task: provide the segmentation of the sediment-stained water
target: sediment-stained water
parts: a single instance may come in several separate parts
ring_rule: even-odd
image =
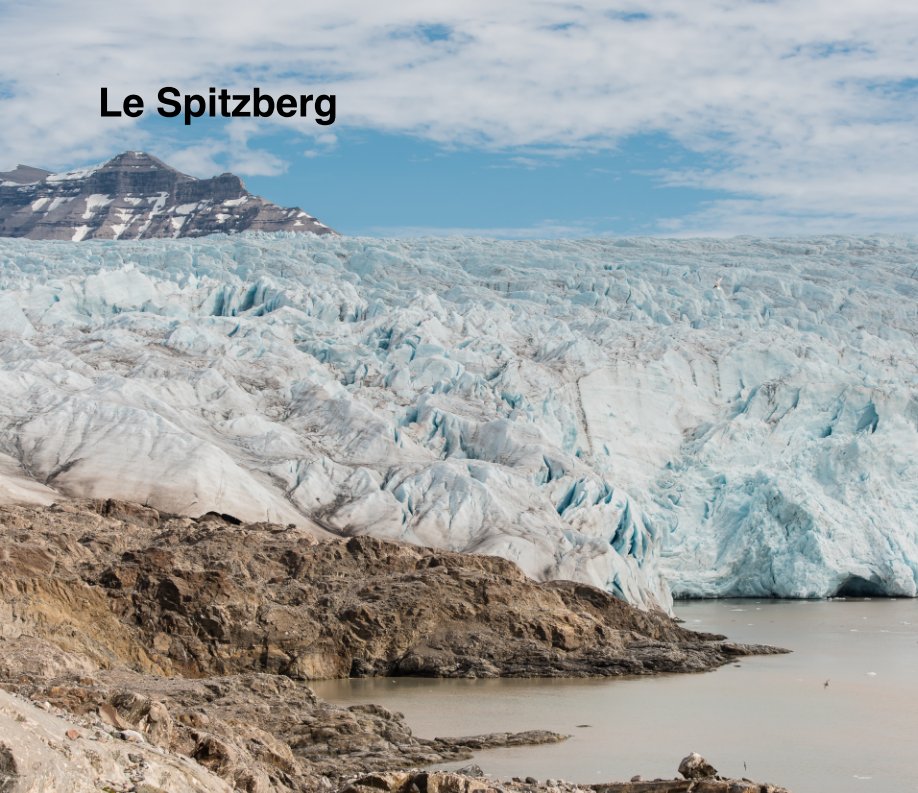
[[[467,680],[381,679],[321,682],[314,686],[319,695],[335,702],[375,702],[404,713],[416,734],[428,737],[540,728],[570,733],[571,739],[559,745],[481,752],[474,760],[495,776],[532,776],[585,782],[674,775],[680,757],[697,750],[726,775],[769,781],[789,787],[795,793],[885,793],[918,788],[918,600],[877,600],[779,601],[732,600],[677,603],[677,612],[689,628],[726,633],[734,640],[777,644],[795,651],[790,655],[749,658],[709,674],[609,680]]]

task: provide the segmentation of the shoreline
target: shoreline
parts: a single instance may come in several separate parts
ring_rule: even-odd
[[[319,774],[293,776],[282,753],[273,755],[272,763],[283,771],[281,779],[270,779],[261,768],[235,753],[236,747],[205,733],[195,752],[188,754],[168,746],[168,733],[178,726],[162,703],[134,693],[121,692],[113,698],[119,708],[107,701],[90,710],[85,699],[81,710],[72,699],[67,706],[10,692],[0,685],[0,778],[4,791],[58,789],[81,793],[100,790],[110,793],[166,793],[194,788],[202,793],[226,793],[231,789],[251,791],[323,791],[346,793],[580,793],[790,793],[784,787],[718,776],[715,769],[696,754],[685,758],[678,768],[682,778],[644,780],[637,775],[627,782],[579,784],[551,778],[541,781],[532,777],[497,779],[483,773],[480,767],[471,764],[456,771],[439,771],[381,759],[372,760],[378,770],[348,768],[341,774],[341,757],[330,755]],[[561,741],[566,737],[537,730],[526,733],[505,733],[449,739],[415,739],[419,746],[452,753],[451,760],[471,759],[473,750],[511,746],[530,746]],[[398,722],[398,716],[376,706],[354,706],[345,710],[358,714],[386,715]],[[208,725],[210,719],[198,711],[196,721]],[[70,687],[67,692],[72,698],[86,691]],[[696,768],[685,762],[697,757]],[[335,774],[320,773],[334,767]],[[269,753],[279,747],[265,747]]]
[[[663,614],[641,611],[589,585],[560,581],[536,583],[505,559],[445,552],[362,537],[317,542],[305,532],[269,524],[246,524],[213,515],[191,520],[126,502],[83,500],[42,507],[0,507],[0,615],[0,687],[61,718],[76,719],[96,740],[147,744],[171,758],[188,758],[233,788],[259,793],[346,789],[359,793],[359,775],[469,759],[478,750],[559,742],[566,736],[541,730],[431,739],[415,737],[402,716],[378,705],[336,706],[315,696],[309,680],[376,676],[569,678],[639,676],[708,671],[747,655],[786,652],[777,648],[731,642],[721,635],[688,631]],[[430,782],[435,772],[420,772],[430,792],[490,790],[491,782],[446,772],[445,787]],[[544,791],[598,789],[510,783],[492,789]],[[9,767],[25,768],[31,749],[20,740],[19,761],[10,746]],[[392,791],[415,789],[421,777],[394,777]],[[609,791],[678,791],[695,787],[605,787]],[[23,715],[25,728],[36,720]]]

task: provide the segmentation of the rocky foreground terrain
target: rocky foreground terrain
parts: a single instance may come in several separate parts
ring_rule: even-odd
[[[494,676],[501,675],[614,675],[709,670],[738,656],[774,649],[727,643],[723,637],[686,631],[663,614],[642,612],[588,585],[565,582],[535,583],[504,559],[436,551],[363,537],[319,542],[305,530],[269,524],[243,524],[231,516],[175,517],[132,503],[97,500],[63,503],[47,507],[7,506],[0,508],[0,690],[0,791],[62,790],[159,792],[244,790],[253,793],[324,790],[462,793],[482,790],[575,790],[576,786],[527,780],[496,783],[472,768],[467,774],[408,771],[429,764],[467,758],[478,749],[561,741],[565,736],[539,731],[430,740],[414,736],[400,715],[374,705],[341,707],[318,700],[306,683],[313,678],[378,675]],[[704,778],[593,787],[597,791],[733,793],[775,788]]]
[[[180,172],[146,152],[123,152],[98,167],[57,174],[30,166],[20,165],[14,170],[0,173],[0,236],[23,237],[42,240],[133,239],[196,237],[214,233],[232,233],[246,230],[310,232],[316,234],[334,234],[330,228],[299,208],[283,208],[248,192],[239,177],[229,173],[206,179],[199,179]]]

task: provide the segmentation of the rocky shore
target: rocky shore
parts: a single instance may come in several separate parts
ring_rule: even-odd
[[[352,780],[340,793],[789,793],[786,789],[745,779],[730,779],[714,775],[650,780],[635,779],[628,782],[578,785],[559,780],[540,781],[530,778],[495,781],[462,773],[434,772],[420,771],[369,775]]]
[[[306,683],[311,679],[369,675],[484,676],[602,676],[704,671],[750,653],[777,652],[774,648],[731,644],[724,637],[687,631],[662,614],[642,612],[592,587],[567,582],[535,583],[506,560],[436,551],[362,537],[318,543],[306,532],[278,525],[240,523],[231,516],[207,515],[199,519],[162,515],[148,507],[116,501],[81,501],[45,507],[0,506],[0,698],[0,792],[46,789],[129,791],[238,790],[260,793],[325,790],[459,793],[463,791],[705,791],[709,793],[776,790],[767,786],[725,787],[718,781],[636,782],[587,788],[526,781],[495,782],[477,774],[437,774],[409,769],[467,758],[480,749],[561,741],[566,736],[540,731],[429,739],[414,736],[401,715],[374,705],[342,707],[318,700]]]

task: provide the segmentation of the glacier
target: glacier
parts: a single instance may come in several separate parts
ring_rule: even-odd
[[[916,595],[918,591],[918,239],[909,237],[690,240],[606,239],[537,242],[466,239],[391,240],[250,233],[193,240],[48,242],[0,239],[0,501],[51,502],[62,497],[124,498],[185,515],[216,511],[246,519],[308,527],[318,536],[359,534],[509,558],[538,580],[565,578],[592,583],[645,608],[669,609],[675,597],[754,596]]]

